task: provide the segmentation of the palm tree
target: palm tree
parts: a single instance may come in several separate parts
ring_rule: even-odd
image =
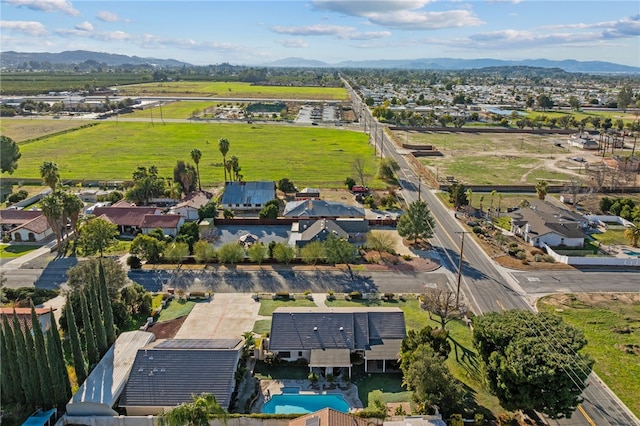
[[[44,182],[54,190],[60,180],[59,168],[56,162],[46,161],[40,166],[40,174]]]
[[[493,210],[493,203],[494,197],[497,193],[497,191],[496,190],[492,190],[490,194],[491,196],[490,203],[490,207],[489,211],[492,212]],[[491,214],[490,215],[491,217]]]
[[[535,184],[535,188],[537,195],[540,200],[544,200],[548,192],[548,184],[545,180],[540,180]]]
[[[199,191],[202,191],[201,184],[199,169],[199,163],[202,156],[202,154],[201,150],[195,148],[191,150],[191,157],[194,162],[196,166],[198,183],[198,187]]]
[[[636,221],[636,222],[626,227],[624,234],[625,238],[631,240],[633,247],[638,247],[638,242],[640,239],[640,221]]]
[[[218,142],[218,146],[219,150],[223,156],[223,162],[225,177],[225,185],[227,181],[227,177],[226,156],[229,150],[230,143],[228,139],[224,138],[220,138]]]
[[[72,231],[77,239],[77,234],[78,222],[80,214],[83,210],[84,204],[80,198],[75,194],[65,192],[63,195],[63,203],[64,215],[69,219]]]
[[[497,207],[498,213],[498,217],[500,217],[501,206],[501,202],[503,197],[503,194],[499,193],[498,196],[498,209]]]
[[[42,211],[49,225],[52,229],[56,238],[58,252],[62,252],[62,230],[66,220],[63,198],[57,190],[56,192],[49,194],[40,201]]]

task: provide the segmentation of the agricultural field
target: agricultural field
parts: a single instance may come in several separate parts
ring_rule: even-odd
[[[66,117],[59,120],[44,119],[32,118],[12,118],[2,120],[0,130],[2,134],[11,138],[18,142],[20,142],[74,129],[86,124],[88,122],[80,122],[76,120],[70,120]]]
[[[586,118],[599,117],[602,119],[610,118],[615,124],[615,120],[622,119],[625,124],[638,120],[638,116],[630,111],[626,113],[615,109],[611,111],[602,111],[604,110],[593,111],[528,111],[526,117],[532,119],[539,117],[555,118],[559,119],[564,116],[573,116],[578,122]]]
[[[573,178],[582,181],[586,180],[583,163],[572,161],[571,157],[580,156],[589,161],[601,161],[600,157],[593,153],[582,151],[568,145],[566,136],[559,135],[501,134],[476,134],[443,132],[431,133],[405,132],[394,132],[397,139],[412,144],[434,145],[443,155],[431,157],[422,157],[418,160],[442,180],[447,176],[454,176],[456,180],[468,185],[531,185],[543,178],[551,184],[561,184]]]
[[[550,312],[560,316],[566,322],[583,331],[588,342],[584,351],[595,360],[594,370],[611,389],[636,415],[640,417],[640,401],[637,397],[640,393],[640,365],[638,361],[640,354],[640,294],[584,294],[551,295],[538,301],[537,305],[540,312]]]
[[[326,100],[342,101],[348,99],[348,94],[345,88],[326,87],[262,86],[239,82],[199,82],[182,81],[178,82],[158,82],[119,86],[118,94],[123,97],[146,96],[173,96],[196,97],[228,98],[235,99],[256,99],[263,98],[267,99]]]
[[[373,149],[367,142],[367,135],[342,129],[270,125],[183,123],[154,124],[146,122],[115,122],[109,121],[93,126],[19,145],[22,155],[18,168],[11,178],[39,178],[39,167],[45,160],[59,163],[62,179],[93,180],[127,180],[138,166],[157,166],[161,176],[172,176],[177,159],[191,162],[190,151],[195,147],[203,152],[200,168],[203,186],[219,184],[223,179],[222,157],[217,146],[218,139],[224,137],[230,141],[230,149],[226,157],[238,156],[244,180],[277,180],[287,177],[299,186],[312,186],[325,188],[343,187],[345,178],[354,175],[352,166],[356,157],[365,159],[367,173],[374,177],[377,163]],[[371,187],[385,187],[381,181],[371,181]]]
[[[151,80],[151,74],[115,73],[87,73],[81,72],[77,73],[67,72],[3,72],[0,93],[5,96],[10,95],[33,95],[57,91],[56,92],[85,90],[96,87],[107,87],[126,84],[139,83]]]

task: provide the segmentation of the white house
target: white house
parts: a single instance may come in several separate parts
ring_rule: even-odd
[[[198,209],[199,209],[209,203],[212,195],[204,192],[195,192],[190,194],[182,201],[175,206],[172,210],[175,213],[184,217],[188,221],[199,220]]]
[[[565,246],[570,247],[583,247],[585,235],[583,231],[588,225],[588,220],[582,215],[555,206],[548,202],[541,200],[534,200],[530,206],[518,210],[509,214],[512,218],[511,227],[511,232],[520,237],[534,247],[544,247],[545,244],[551,247]]]
[[[54,233],[49,224],[46,217],[42,214],[35,218],[11,230],[11,239],[15,242],[41,242]]]

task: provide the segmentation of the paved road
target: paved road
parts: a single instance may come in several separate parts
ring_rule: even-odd
[[[371,136],[371,142],[380,154],[394,158],[400,166],[398,176],[406,202],[411,203],[420,197],[427,202],[437,222],[433,241],[442,253],[445,267],[456,274],[456,285],[452,289],[462,291],[471,309],[476,313],[481,313],[509,309],[533,309],[527,301],[528,297],[516,276],[497,266],[471,238],[465,238],[464,252],[462,246],[463,228],[430,190],[424,188],[406,160],[397,150],[393,141],[388,138],[370,112],[347,86],[351,93],[355,111],[360,113],[360,120]],[[593,425],[591,421],[600,426],[619,426],[640,425],[639,421],[599,379],[593,372],[589,378],[589,385],[583,393],[584,402],[572,418],[549,422],[558,426],[581,425]],[[593,280],[587,273],[581,273],[571,284],[582,286],[586,280],[602,288],[604,283],[617,281],[617,274]],[[560,279],[564,278],[563,273],[557,272],[552,275],[539,275],[548,285],[554,281],[553,277]],[[459,271],[456,265],[463,251],[463,264],[461,269],[459,289],[457,276]]]

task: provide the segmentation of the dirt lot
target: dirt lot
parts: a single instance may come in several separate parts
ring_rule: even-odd
[[[156,335],[156,339],[163,339],[172,338],[176,335],[178,331],[182,326],[187,317],[186,316],[176,319],[162,322],[158,322],[149,327],[146,331],[152,332]]]

